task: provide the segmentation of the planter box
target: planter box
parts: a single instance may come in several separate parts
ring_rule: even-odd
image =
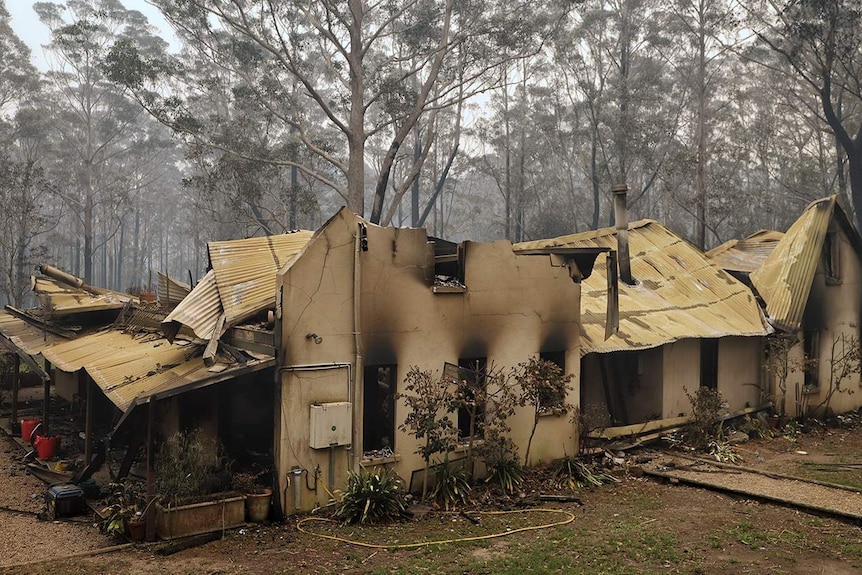
[[[182,505],[165,507],[160,504],[156,504],[156,535],[162,539],[170,539],[219,531],[239,527],[245,525],[245,496],[234,493],[214,494],[211,499],[203,502]]]

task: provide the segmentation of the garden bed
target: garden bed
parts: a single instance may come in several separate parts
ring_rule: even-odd
[[[236,528],[245,525],[245,496],[232,492],[215,494],[205,501],[173,506],[156,505],[156,535],[162,539],[170,539],[219,531]]]

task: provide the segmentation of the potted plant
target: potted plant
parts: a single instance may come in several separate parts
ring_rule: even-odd
[[[272,494],[272,489],[262,483],[269,475],[269,470],[264,468],[256,471],[242,471],[234,474],[232,480],[233,489],[245,495],[245,509],[248,520],[256,523],[260,523],[266,520],[269,514]]]
[[[100,530],[105,533],[115,535],[123,535],[134,541],[142,541],[145,535],[145,523],[144,519],[147,508],[146,498],[141,484],[128,479],[121,483],[110,483],[108,487],[109,493],[107,500],[108,505],[101,510]]]
[[[156,456],[156,487],[160,498],[156,505],[156,532],[161,539],[169,539],[234,528],[245,524],[244,496],[235,492],[226,491],[230,485],[230,463],[218,441],[198,429],[190,432],[177,432],[164,442]]]

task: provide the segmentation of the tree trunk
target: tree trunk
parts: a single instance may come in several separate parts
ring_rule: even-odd
[[[411,226],[415,228],[419,227],[420,209],[419,197],[420,187],[419,176],[414,178],[411,187]],[[413,153],[414,163],[418,162],[422,153],[421,134],[421,130],[417,129],[415,132],[415,137]]]
[[[92,198],[88,195],[85,203],[84,242],[84,249],[83,253],[84,263],[84,279],[87,284],[92,283],[93,273],[93,245]]]
[[[298,185],[298,168],[295,166],[291,166],[291,190],[289,198],[289,229],[294,230],[298,229],[297,220],[297,207]]]
[[[627,142],[629,127],[629,101],[630,95],[629,91],[630,49],[630,28],[629,24],[630,18],[631,4],[628,0],[623,4],[620,16],[620,38],[619,65],[620,83],[619,106],[619,124],[616,139],[619,167],[619,183],[625,183],[627,178]]]
[[[120,291],[124,291],[123,280],[123,263],[125,255],[124,253],[125,233],[125,218],[120,226],[120,230],[116,255],[115,266],[115,274],[114,289]]]
[[[362,25],[364,10],[362,0],[349,0],[348,5],[352,20],[349,27],[350,39],[350,51],[347,56],[349,68],[349,83],[351,98],[351,107],[348,125],[348,171],[347,178],[348,208],[359,215],[364,217],[365,175],[365,161],[364,152],[366,137],[364,122],[365,117],[363,56]]]
[[[505,73],[503,87],[504,138],[505,154],[505,172],[504,176],[505,186],[505,238],[512,241],[511,226],[512,204],[511,181],[511,152],[510,129],[509,113],[508,90],[506,79],[507,77],[507,70]]]
[[[597,143],[598,137],[597,126],[592,135],[591,142],[591,161],[590,165],[593,200],[593,213],[591,229],[596,230],[599,228],[600,218],[600,183],[597,162]]]
[[[696,138],[697,156],[696,179],[696,243],[701,250],[705,250],[706,242],[707,196],[706,181],[706,101],[707,97],[705,79],[706,58],[705,53],[705,31],[702,20],[698,32],[698,47],[697,94],[698,98],[697,107],[697,121]]]
[[[847,161],[849,169],[851,196],[852,197],[856,226],[857,230],[862,230],[862,150],[858,145],[857,140],[852,147],[852,153],[848,153],[848,157]]]

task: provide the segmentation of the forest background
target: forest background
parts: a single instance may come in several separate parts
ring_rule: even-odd
[[[32,3],[32,9],[51,33],[37,69],[27,45],[15,31],[4,0],[0,0],[0,304],[28,305],[29,277],[38,263],[52,263],[98,286],[133,292],[150,287],[158,270],[192,282],[206,271],[206,242],[316,228],[343,205],[382,225],[428,227],[429,234],[451,240],[530,240],[613,225],[610,186],[627,183],[631,218],[653,217],[703,249],[765,229],[785,230],[809,201],[836,193],[859,224],[862,189],[862,0],[316,0],[150,0],[173,29],[168,41],[141,13],[116,0],[74,0]]]

